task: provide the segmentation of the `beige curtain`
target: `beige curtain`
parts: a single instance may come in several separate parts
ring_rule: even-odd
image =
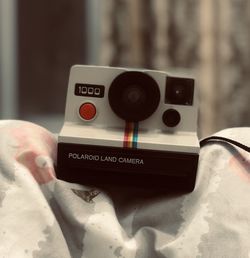
[[[197,84],[200,94],[200,109],[199,130],[202,137],[224,128],[250,125],[250,110],[249,106],[250,94],[250,14],[250,0],[227,0],[223,1],[209,0],[115,0],[105,0],[102,7],[102,27],[101,64],[105,65],[141,67],[164,70],[183,69],[189,69],[197,76]]]

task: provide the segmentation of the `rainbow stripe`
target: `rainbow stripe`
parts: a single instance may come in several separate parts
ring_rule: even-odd
[[[123,147],[128,148],[137,148],[138,136],[138,122],[126,122],[125,130],[124,135]]]

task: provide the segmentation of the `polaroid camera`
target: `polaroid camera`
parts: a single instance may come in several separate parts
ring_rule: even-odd
[[[107,67],[76,65],[71,68],[68,89],[64,124],[58,138],[57,176],[61,179],[72,182],[97,186],[106,184],[129,187],[148,187],[156,189],[183,191],[193,191],[195,184],[199,152],[199,142],[197,136],[197,105],[196,90],[194,84],[194,79],[173,75],[160,71]]]

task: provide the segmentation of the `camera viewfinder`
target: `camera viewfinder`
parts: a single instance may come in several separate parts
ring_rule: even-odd
[[[185,78],[173,77],[167,76],[166,80],[165,103],[169,104],[186,105],[193,105],[194,84],[194,80],[189,78]]]

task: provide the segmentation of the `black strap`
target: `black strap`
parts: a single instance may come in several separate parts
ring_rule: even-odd
[[[202,147],[209,143],[213,143],[220,142],[231,144],[236,146],[248,152],[250,152],[250,147],[247,146],[239,142],[225,137],[216,136],[213,136],[205,138],[200,141],[200,147]]]

